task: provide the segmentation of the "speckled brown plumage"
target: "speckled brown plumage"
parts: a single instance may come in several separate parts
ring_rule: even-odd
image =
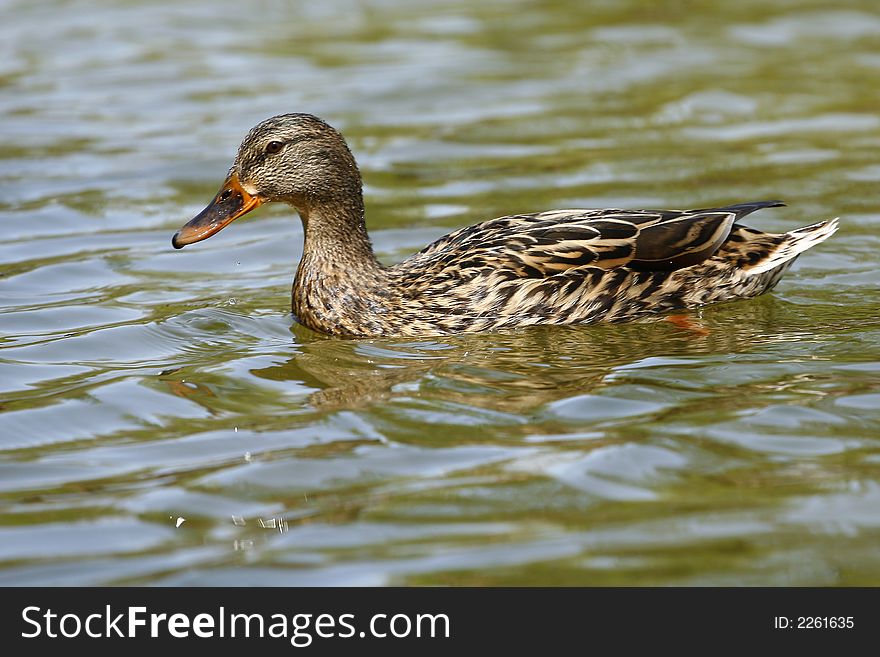
[[[376,261],[365,226],[360,173],[341,135],[318,118],[303,113],[276,116],[256,126],[243,141],[224,187],[211,204],[173,238],[176,248],[205,238],[265,201],[284,201],[295,207],[303,220],[305,236],[303,254],[292,287],[292,309],[301,324],[331,335],[361,337],[387,335],[422,336],[493,330],[538,324],[568,324],[628,320],[646,315],[758,295],[772,288],[801,252],[831,236],[837,228],[837,219],[781,234],[762,233],[737,222],[758,209],[783,205],[775,200],[696,210],[564,210],[507,216],[466,227],[444,236],[398,264],[386,267]]]

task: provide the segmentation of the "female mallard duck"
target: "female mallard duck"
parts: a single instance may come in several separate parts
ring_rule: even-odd
[[[838,227],[836,218],[782,234],[763,233],[736,222],[757,209],[782,205],[778,200],[744,203],[711,209],[654,211],[609,209],[563,210],[502,217],[453,231],[398,264],[386,268],[376,260],[365,225],[361,178],[354,158],[341,135],[321,119],[307,114],[285,114],[263,121],[247,134],[221,191],[205,209],[172,237],[175,249],[208,238],[239,217],[268,201],[283,201],[297,208],[305,233],[303,253],[292,288],[292,309],[298,321],[313,330],[339,336],[363,337],[389,335],[420,336],[482,331],[540,324],[567,324],[629,320],[640,316],[762,294],[773,287],[801,252],[830,237]]]

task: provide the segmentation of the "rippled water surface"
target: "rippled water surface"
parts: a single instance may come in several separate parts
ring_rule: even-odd
[[[401,1],[249,2],[190,0],[176,3],[6,0],[0,11],[0,584],[322,585],[449,584],[664,584],[879,585],[880,576],[880,324],[877,255],[880,244],[880,9],[875,2],[527,2]],[[363,169],[369,226],[382,261],[393,262],[453,228],[501,214],[568,207],[694,207],[780,197],[789,205],[754,216],[756,227],[780,231],[839,215],[843,228],[831,240],[805,254],[773,294],[691,313],[691,328],[659,318],[628,325],[552,328],[419,341],[326,339],[296,325],[289,315],[289,288],[302,243],[301,222],[285,207],[266,207],[206,242],[174,252],[169,237],[214,195],[246,130],[266,116],[293,110],[319,114],[344,131]]]

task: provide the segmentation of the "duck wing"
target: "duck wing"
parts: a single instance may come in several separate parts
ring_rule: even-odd
[[[503,217],[464,228],[441,238],[401,264],[401,268],[427,275],[458,275],[466,279],[469,272],[492,270],[509,278],[545,278],[579,267],[593,267],[606,270],[622,267],[642,271],[671,271],[699,263],[714,255],[729,236],[737,219],[760,208],[780,205],[779,201],[764,201],[700,210],[663,210],[659,211],[607,209],[597,210],[565,210]]]

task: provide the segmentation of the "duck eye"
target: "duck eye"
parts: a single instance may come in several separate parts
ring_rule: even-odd
[[[270,141],[265,148],[265,152],[269,154],[275,154],[281,151],[284,145],[283,142],[277,141]]]

